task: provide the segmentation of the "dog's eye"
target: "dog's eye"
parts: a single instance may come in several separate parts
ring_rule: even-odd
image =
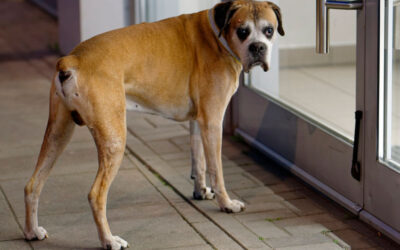
[[[250,34],[250,30],[247,28],[240,28],[238,29],[237,30],[237,34],[238,38],[242,41],[246,40],[246,39],[249,35]]]
[[[267,27],[264,29],[264,33],[268,38],[272,38],[272,37],[274,33],[274,29],[271,27]]]

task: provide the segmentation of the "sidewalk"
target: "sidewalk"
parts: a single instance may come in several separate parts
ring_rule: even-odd
[[[192,199],[193,182],[190,178],[190,153],[188,124],[174,122],[157,117],[134,113],[128,113],[128,141],[125,159],[108,195],[108,217],[112,231],[129,242],[132,249],[277,249],[294,250],[313,249],[317,250],[334,249],[400,249],[400,247],[370,227],[336,204],[310,188],[288,172],[233,137],[225,136],[223,148],[224,173],[228,191],[232,197],[246,202],[247,210],[239,214],[225,214],[220,212],[215,201],[196,201]],[[49,231],[49,238],[44,241],[27,242],[23,240],[24,211],[23,188],[34,168],[45,129],[48,113],[48,97],[50,82],[58,55],[50,51],[57,45],[57,22],[32,5],[22,0],[2,0],[0,4],[0,215],[0,249],[98,249],[100,245],[87,197],[97,170],[97,157],[94,143],[86,128],[77,128],[71,143],[57,163],[44,189],[39,205],[39,223]]]

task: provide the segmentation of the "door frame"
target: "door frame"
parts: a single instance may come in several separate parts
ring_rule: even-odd
[[[400,243],[400,228],[395,229],[388,223],[393,223],[393,213],[385,203],[381,204],[375,200],[376,204],[372,204],[374,195],[379,197],[379,193],[375,193],[379,188],[382,178],[389,177],[393,177],[393,174],[400,174],[380,161],[379,152],[379,136],[380,98],[380,86],[382,77],[382,73],[381,69],[383,61],[381,59],[382,55],[381,46],[385,46],[381,42],[381,29],[385,27],[381,22],[381,15],[385,12],[384,8],[385,0],[368,0],[368,4],[366,7],[366,26],[369,27],[366,39],[366,44],[365,48],[368,53],[366,53],[365,74],[365,120],[365,147],[364,160],[365,164],[364,179],[364,208],[360,213],[360,219],[371,225],[391,238],[398,243]],[[393,188],[396,184],[387,179],[384,186],[389,189]],[[378,210],[384,209],[385,213],[378,214]],[[384,197],[388,197],[387,192],[384,192]],[[400,205],[399,200],[396,205]]]

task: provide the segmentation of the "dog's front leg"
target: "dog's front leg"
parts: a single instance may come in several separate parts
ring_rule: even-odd
[[[210,200],[215,198],[215,195],[211,188],[206,186],[206,166],[203,147],[199,125],[197,121],[190,121],[190,135],[191,145],[192,167],[192,179],[194,179],[194,187],[193,198],[197,200]]]
[[[225,188],[223,174],[221,154],[222,140],[222,117],[220,120],[216,119],[199,121],[206,160],[207,166],[207,170],[210,176],[211,184],[212,188],[216,195],[217,200],[221,210],[228,213],[235,213],[243,211],[245,207],[244,203],[237,200],[231,200]]]

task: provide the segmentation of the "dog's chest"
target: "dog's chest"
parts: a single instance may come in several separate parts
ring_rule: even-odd
[[[170,119],[177,121],[184,121],[190,119],[191,117],[193,106],[190,101],[185,105],[181,105],[177,106],[173,105],[158,105],[154,109],[140,103],[127,95],[126,102],[126,110],[131,111],[149,114],[155,115],[159,115],[165,118]]]

